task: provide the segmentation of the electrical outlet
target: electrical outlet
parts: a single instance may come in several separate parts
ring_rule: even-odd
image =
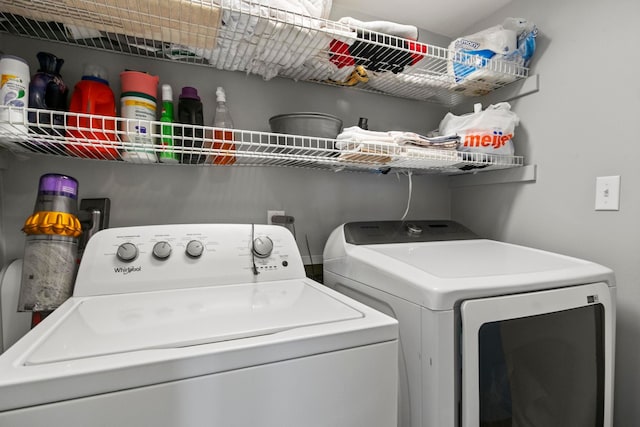
[[[605,177],[597,177],[596,183],[596,187],[595,210],[619,210],[620,179],[620,176],[609,176]]]
[[[276,215],[280,215],[284,216],[285,215],[285,211],[283,210],[268,210],[267,213],[267,224],[273,224],[272,219],[272,217]]]

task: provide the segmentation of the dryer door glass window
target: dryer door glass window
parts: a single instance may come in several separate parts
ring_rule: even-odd
[[[587,306],[538,315],[492,322],[483,324],[478,331],[479,393],[480,427],[524,426],[567,427],[603,426],[604,364],[604,342],[603,338],[604,308],[600,303]]]

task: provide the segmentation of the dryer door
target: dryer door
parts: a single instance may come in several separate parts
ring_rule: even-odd
[[[562,427],[610,426],[612,422],[612,390],[614,323],[614,306],[609,288],[604,282],[587,285],[529,293],[465,301],[461,306],[462,334],[461,347],[462,357],[462,426],[469,427],[528,426]]]

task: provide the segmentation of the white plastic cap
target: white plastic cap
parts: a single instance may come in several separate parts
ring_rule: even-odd
[[[103,80],[108,80],[108,73],[106,69],[100,65],[94,64],[89,63],[84,65],[83,76],[97,77]]]
[[[163,84],[162,87],[162,100],[165,101],[173,101],[172,88],[169,84]]]
[[[221,87],[217,87],[216,92],[216,98],[217,102],[226,102],[226,97],[224,89]]]

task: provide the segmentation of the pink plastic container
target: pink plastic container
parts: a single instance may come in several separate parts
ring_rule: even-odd
[[[159,77],[142,72],[134,71],[125,71],[120,74],[121,82],[120,113],[123,118],[132,120],[121,122],[120,129],[123,133],[122,138],[123,142],[133,144],[122,151],[122,160],[139,163],[152,163],[158,161],[154,148],[155,142],[153,136],[152,122],[157,120],[157,89]]]
[[[150,96],[157,99],[157,89],[159,80],[159,76],[154,76],[143,72],[135,71],[125,71],[120,74],[121,84],[121,90],[123,93],[132,92],[142,93]]]

